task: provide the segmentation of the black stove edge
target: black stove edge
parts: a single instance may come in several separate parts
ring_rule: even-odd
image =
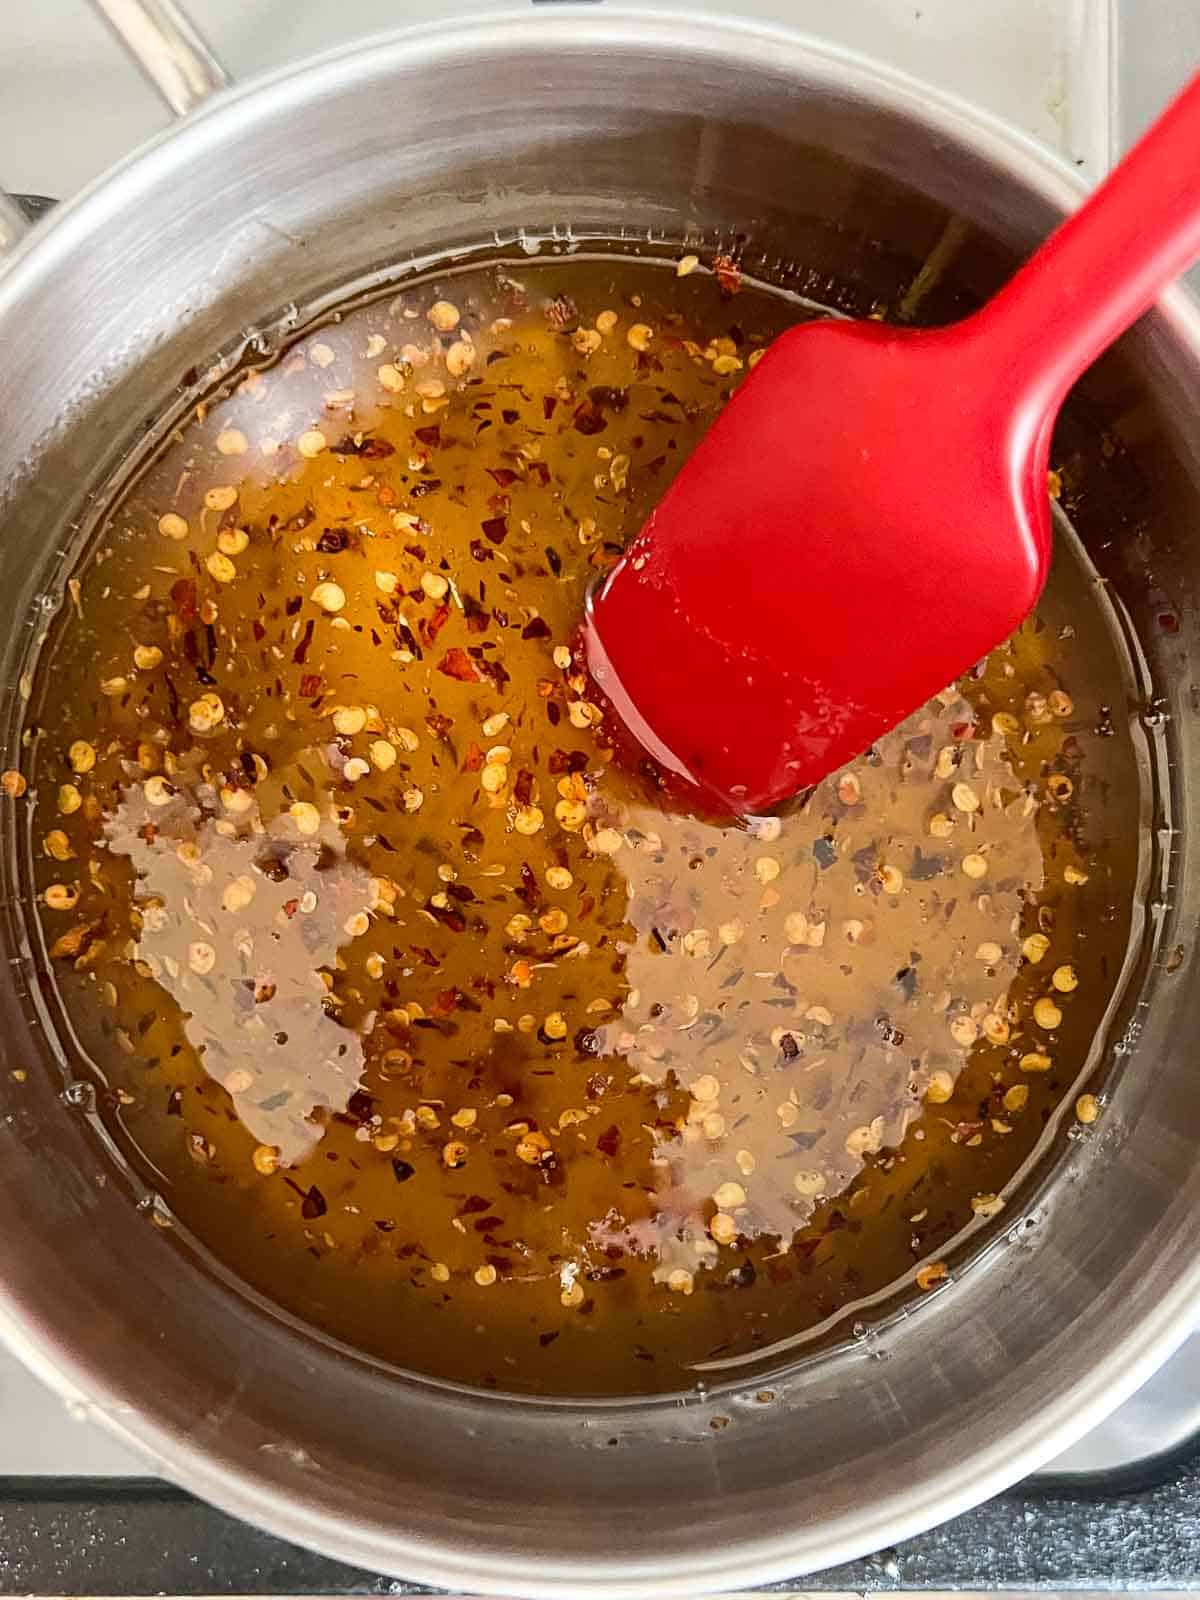
[[[1200,1447],[1193,1443],[1125,1475],[1031,1480],[935,1530],[878,1555],[771,1587],[763,1592],[994,1590],[1200,1589]],[[166,1593],[181,1596],[425,1595],[435,1591],[369,1574],[275,1539],[155,1480],[13,1478],[0,1480],[0,1595],[137,1596]]]

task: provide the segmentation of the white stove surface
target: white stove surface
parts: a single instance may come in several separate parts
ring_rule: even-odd
[[[1105,168],[1112,137],[1109,94],[1114,23],[1109,0],[990,0],[986,6],[950,0],[775,0],[683,0],[684,4],[790,25],[875,56],[990,108],[1097,174]],[[83,0],[41,0],[37,6],[7,6],[0,46],[0,180],[8,189],[65,197],[167,123],[167,115]],[[486,9],[526,11],[530,0],[366,0],[345,0],[334,6],[310,0],[187,0],[190,13],[234,75],[243,76],[397,25],[465,15]],[[1138,0],[1139,7],[1153,7],[1159,0]]]
[[[1200,7],[1195,0],[991,0],[985,5],[946,0],[726,0],[687,0],[687,4],[795,27],[877,57],[985,107],[1047,144],[1094,180],[1200,60]],[[83,0],[41,0],[37,6],[6,6],[0,38],[0,183],[11,190],[66,198],[168,123],[168,115]],[[483,9],[483,0],[350,0],[187,0],[190,14],[238,78],[397,25],[464,15]],[[0,1350],[0,1475],[140,1476],[154,1469],[92,1423],[78,1418],[12,1357]],[[1170,1364],[1107,1423],[1066,1454],[1051,1469],[1077,1474],[1116,1469],[1172,1448],[1200,1429],[1200,1339],[1192,1338]],[[492,9],[525,10],[529,0],[492,0]]]

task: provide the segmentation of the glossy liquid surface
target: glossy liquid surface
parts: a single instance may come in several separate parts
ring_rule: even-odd
[[[270,1300],[333,1336],[402,1367],[465,1383],[553,1395],[664,1391],[738,1372],[888,1289],[923,1294],[941,1280],[948,1245],[971,1220],[1002,1215],[1008,1184],[1079,1074],[1115,988],[1128,940],[1138,846],[1135,752],[1111,710],[1123,702],[1120,658],[1082,566],[1065,543],[1043,607],[1006,648],[786,815],[726,826],[663,809],[644,777],[619,769],[568,647],[589,585],[612,563],[762,344],[799,314],[786,298],[697,271],[608,258],[490,265],[421,283],[309,334],[270,369],[244,374],[185,427],[114,512],[46,646],[35,687],[29,791],[47,958],[111,1133],[187,1234]]]

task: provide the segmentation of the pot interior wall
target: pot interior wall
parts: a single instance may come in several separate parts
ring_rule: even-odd
[[[830,1355],[761,1390],[676,1405],[541,1408],[410,1385],[317,1343],[197,1268],[116,1179],[86,1117],[64,1106],[18,939],[19,841],[8,839],[4,914],[12,974],[0,997],[7,1042],[0,1092],[0,1301],[14,1341],[37,1349],[204,1495],[363,1564],[470,1590],[709,1585],[784,1575],[893,1540],[1015,1477],[1122,1391],[1118,1376],[1169,1338],[1195,1285],[1197,1091],[1189,1057],[1200,1002],[1191,932],[1178,926],[1196,891],[1186,832],[1166,838],[1173,887],[1155,916],[1160,953],[1142,975],[1154,1004],[1127,1018],[1110,1112],[1001,1248],[874,1342]],[[3,676],[11,741],[28,646],[59,590],[89,497],[163,408],[180,402],[191,370],[342,282],[447,250],[552,232],[737,246],[753,270],[851,311],[899,303],[935,250],[944,267],[919,304],[920,319],[947,319],[975,305],[1056,221],[1066,194],[1037,158],[927,105],[921,95],[778,37],[720,24],[588,17],[464,28],[352,54],[206,113],[71,209],[0,280],[0,341],[13,382],[0,442],[0,577],[11,603]],[[1174,816],[1192,805],[1200,456],[1195,351],[1170,315],[1157,313],[1090,377],[1064,424],[1057,451],[1082,487],[1073,514],[1097,565],[1141,636],[1168,722]]]

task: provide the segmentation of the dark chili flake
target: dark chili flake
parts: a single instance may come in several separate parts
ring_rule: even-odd
[[[468,631],[474,634],[480,634],[487,630],[490,620],[490,614],[481,603],[468,592],[462,595],[462,609]]]
[[[944,858],[936,856],[925,856],[919,846],[915,846],[912,863],[909,869],[908,876],[915,881],[928,881],[943,873],[946,865]]]
[[[347,1112],[350,1117],[361,1124],[369,1121],[374,1111],[374,1099],[369,1093],[359,1088],[351,1094],[347,1102]]]
[[[394,1176],[398,1183],[405,1183],[415,1175],[415,1166],[399,1157],[393,1159],[391,1164]]]
[[[567,773],[584,772],[588,764],[588,757],[586,751],[578,750],[567,752],[556,748],[548,759],[548,768],[551,774],[557,776]]]
[[[510,680],[510,674],[500,661],[492,659],[483,659],[477,663],[479,674],[491,682],[496,689],[502,691]]]
[[[878,847],[873,843],[865,846],[852,854],[851,858],[857,883],[869,885],[874,893],[878,894],[881,890],[881,886],[875,874],[878,863]]]
[[[544,314],[550,326],[561,331],[569,328],[578,323],[579,315],[578,307],[569,295],[560,293],[544,305]]]
[[[793,1060],[798,1058],[801,1052],[797,1042],[791,1033],[784,1033],[780,1041],[780,1052],[786,1060]]]
[[[742,284],[741,268],[731,255],[721,253],[715,256],[713,260],[712,269],[723,295],[727,297],[733,297],[740,291]]]
[[[902,1030],[892,1024],[886,1016],[880,1016],[875,1019],[875,1027],[883,1042],[888,1045],[895,1046],[902,1045],[904,1038],[904,1034]]]
[[[812,854],[821,870],[825,870],[834,865],[837,858],[837,852],[832,840],[824,836],[814,840],[812,847]]]
[[[407,649],[418,659],[423,659],[423,650],[421,645],[406,623],[402,619],[397,621],[395,625],[397,638],[401,646]]]
[[[544,618],[538,616],[531,619],[522,630],[521,637],[525,640],[533,640],[549,638],[551,634],[551,630]]]
[[[585,400],[577,406],[573,416],[573,427],[583,436],[595,436],[606,429],[607,421],[601,409],[589,400]]]
[[[191,622],[198,616],[197,588],[193,579],[181,578],[173,583],[170,590],[170,597],[174,607],[176,617],[183,623]]]
[[[895,974],[894,981],[900,989],[906,1001],[911,1003],[915,997],[918,985],[918,974],[915,966],[910,965],[901,969]]]
[[[321,1191],[316,1185],[312,1185],[304,1195],[301,1205],[301,1215],[306,1220],[316,1220],[327,1213],[327,1203]]]
[[[533,795],[534,775],[530,770],[521,767],[518,771],[513,784],[513,798],[518,805],[525,806],[530,804]]]
[[[318,673],[306,673],[301,676],[299,687],[300,698],[309,699],[319,696],[323,690],[323,676]]]
[[[515,470],[506,467],[486,468],[487,473],[496,483],[500,488],[506,488],[518,481],[519,475]]]
[[[617,1156],[621,1142],[621,1129],[614,1123],[597,1137],[597,1148],[608,1157],[613,1158]]]
[[[287,880],[289,876],[288,868],[284,859],[273,853],[268,853],[255,861],[255,865],[260,872],[272,882],[279,883]]]
[[[395,447],[389,440],[368,436],[348,436],[330,446],[331,454],[343,456],[353,456],[365,459],[383,459],[395,454]]]
[[[456,646],[446,651],[438,665],[438,671],[450,678],[465,682],[475,682],[480,680],[481,674],[476,665],[463,649]]]
[[[309,618],[306,623],[303,635],[293,652],[293,663],[300,665],[305,665],[308,651],[311,645],[315,629],[315,619]]]
[[[448,603],[440,604],[429,618],[420,618],[418,626],[422,641],[427,647],[432,647],[438,634],[448,621],[450,616],[450,607]]]
[[[602,385],[591,387],[588,392],[588,400],[599,409],[620,413],[627,408],[629,401],[629,392],[627,388]]]
[[[48,954],[52,960],[81,958],[88,950],[104,926],[104,917],[95,920],[81,923],[74,928],[63,934],[51,945]]]
[[[506,517],[501,516],[487,519],[481,523],[481,529],[485,536],[492,544],[499,545],[503,543],[508,533],[508,526]]]

